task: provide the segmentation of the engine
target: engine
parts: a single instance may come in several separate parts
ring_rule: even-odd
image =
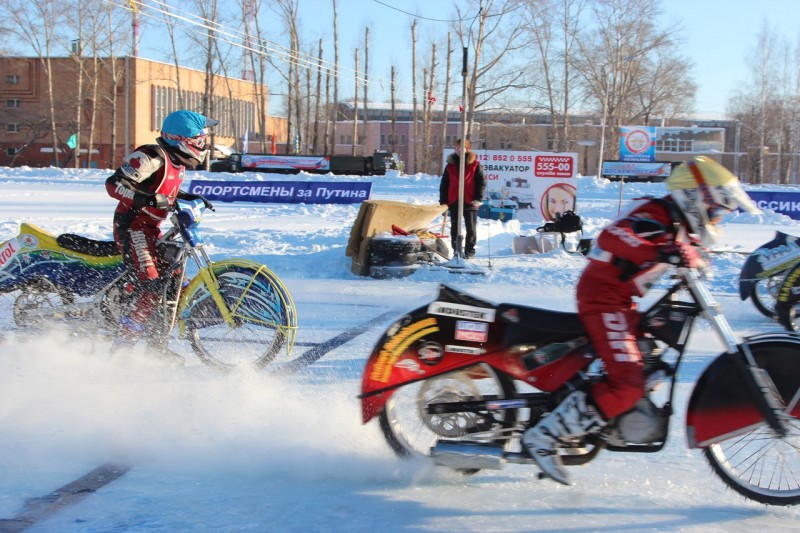
[[[619,416],[616,424],[608,438],[609,444],[616,446],[624,446],[628,444],[648,444],[661,443],[666,437],[667,416],[646,396],[637,402],[633,409]]]

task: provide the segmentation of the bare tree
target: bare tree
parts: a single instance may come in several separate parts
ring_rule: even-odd
[[[175,67],[175,77],[176,89],[178,100],[178,104],[180,108],[184,108],[183,92],[181,84],[180,71],[181,71],[178,52],[175,35],[175,19],[171,16],[169,4],[164,3],[162,6],[164,22],[169,36],[173,62]]]
[[[311,149],[313,154],[318,153],[318,137],[320,114],[321,86],[323,55],[323,40],[319,39],[318,49],[317,66],[316,86],[315,95],[316,95],[314,108],[313,135],[311,142]],[[327,105],[327,93],[326,95],[326,107]]]
[[[781,68],[777,34],[764,22],[757,38],[757,42],[745,61],[750,69],[749,83],[743,84],[734,94],[729,106],[734,115],[741,123],[742,143],[747,149],[748,166],[744,171],[744,175],[757,184],[767,182],[770,173],[767,162],[769,149],[778,150],[782,129],[780,117],[785,97],[782,93],[784,74]]]
[[[363,121],[365,140],[365,145],[363,153],[368,153],[368,131],[369,133],[368,126],[369,121],[368,116],[368,107],[369,109],[368,98],[369,72],[369,26],[365,27],[364,44],[364,63],[363,86],[364,95],[363,102]]]
[[[679,55],[679,43],[674,39],[675,27],[661,30],[656,23],[661,14],[660,5],[649,0],[595,0],[592,9],[592,17],[596,25],[581,35],[579,56],[574,62],[585,83],[585,89],[599,105],[603,112],[605,130],[610,136],[610,143],[605,143],[611,150],[611,155],[616,156],[619,138],[619,127],[631,120],[646,120],[656,110],[660,111],[695,93],[688,71],[692,63]],[[647,80],[657,71],[671,76],[659,78],[661,83],[673,85],[664,91],[656,86],[647,87],[641,80]],[[674,83],[685,83],[682,88],[675,87]]]
[[[397,126],[396,103],[396,74],[394,65],[392,65],[390,73],[390,100],[391,110],[390,114],[391,126],[391,134],[390,145],[392,152],[396,152],[397,140]]]
[[[532,49],[536,50],[536,61],[532,61],[531,75],[536,77],[536,82],[530,84],[532,94],[541,95],[543,106],[549,112],[552,128],[553,150],[558,151],[565,151],[570,148],[568,144],[571,137],[569,115],[575,76],[572,72],[572,56],[576,46],[581,17],[588,0],[527,0],[527,19],[525,29],[531,37]]]
[[[453,54],[451,32],[448,32],[447,36],[446,55],[446,61],[444,91],[442,106],[442,128],[440,138],[441,151],[446,147],[447,128],[449,112],[449,89],[451,81],[451,76],[452,52]]]
[[[338,27],[338,23],[337,0],[332,0],[333,10],[334,51],[333,96],[333,100],[332,109],[333,115],[331,131],[331,147],[330,154],[336,154],[336,128],[339,115],[339,50]]]
[[[331,104],[330,98],[331,74],[330,69],[326,69],[326,73],[325,78],[326,82],[325,95],[325,127],[323,155],[327,155],[330,153],[329,148],[329,141],[331,133],[331,114],[330,110]]]
[[[43,69],[47,89],[51,144],[53,152],[53,163],[59,167],[59,154],[58,119],[56,111],[56,100],[54,92],[53,81],[54,76],[52,58],[54,50],[59,44],[60,35],[59,30],[64,27],[64,14],[68,12],[67,5],[58,0],[8,0],[0,5],[0,15],[7,20],[10,31],[20,42],[24,43],[32,49],[38,58]]]
[[[412,158],[414,163],[413,172],[416,173],[420,167],[419,158],[419,143],[417,96],[418,92],[417,87],[416,64],[417,58],[416,49],[417,35],[416,35],[418,20],[414,19],[411,26],[412,56],[412,127],[411,134],[413,138],[409,140],[412,144]]]
[[[358,129],[358,115],[359,93],[359,49],[356,47],[354,60],[355,64],[354,81],[355,79],[354,90],[353,119],[353,138],[352,142],[351,155],[356,156],[356,145],[359,144],[358,137],[359,132]]]
[[[522,81],[524,70],[518,67],[503,69],[503,60],[512,56],[518,51],[527,49],[528,43],[524,40],[523,26],[518,23],[519,11],[522,5],[519,0],[473,0],[468,12],[457,7],[459,22],[456,27],[456,31],[461,40],[462,47],[471,47],[470,61],[471,65],[467,87],[467,100],[464,104],[468,118],[466,137],[470,138],[473,127],[475,110],[481,109],[494,99],[515,88],[524,88]]]

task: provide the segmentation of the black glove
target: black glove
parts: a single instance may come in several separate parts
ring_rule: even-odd
[[[187,201],[202,200],[206,208],[212,211],[215,211],[213,204],[209,201],[203,196],[198,194],[191,193],[187,193],[183,192],[185,193],[181,193],[180,198]]]
[[[170,208],[169,198],[165,195],[158,193],[153,195],[144,193],[136,193],[134,197],[133,204],[134,208],[150,207],[163,210],[166,210]]]
[[[702,267],[704,263],[697,248],[688,243],[680,242],[672,242],[660,245],[657,251],[656,262],[666,263],[677,266],[692,268]]]

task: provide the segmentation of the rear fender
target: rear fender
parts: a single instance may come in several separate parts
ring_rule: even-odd
[[[763,416],[749,396],[747,387],[733,359],[739,355],[722,354],[713,361],[700,376],[689,400],[686,419],[686,430],[689,448],[703,448],[749,430],[753,427],[764,422]],[[800,386],[800,335],[778,332],[749,337],[746,342],[759,366],[764,369],[774,383],[781,397],[788,403],[795,397]],[[800,406],[794,405],[790,415],[800,417]]]
[[[0,245],[0,292],[12,291],[36,279],[46,278],[56,285],[81,295],[93,294],[120,274],[124,268],[121,255],[97,257],[80,253],[65,249],[58,244],[55,236],[31,224],[21,223],[19,235]]]
[[[753,288],[760,280],[778,275],[784,272],[800,262],[800,238],[777,231],[774,238],[751,253],[745,262],[740,273],[739,286],[740,296],[743,301],[750,296]]]
[[[500,350],[504,323],[495,321],[495,307],[491,304],[471,297],[443,285],[437,300],[410,312],[391,325],[378,341],[367,361],[363,372],[360,398],[362,405],[362,419],[365,424],[378,414],[396,389],[412,382],[423,380],[481,362],[492,362],[505,357]]]

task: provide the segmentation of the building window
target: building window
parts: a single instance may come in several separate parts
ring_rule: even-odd
[[[18,123],[7,123],[6,126],[6,132],[9,133],[18,133],[21,131],[20,128],[20,124]]]
[[[7,99],[6,102],[6,108],[20,108],[20,100],[18,99]]]
[[[673,152],[688,152],[692,151],[692,141],[688,140],[673,138],[661,138],[657,144],[656,151]]]
[[[10,147],[6,148],[6,155],[10,157],[12,157],[17,154],[18,149],[14,147]]]
[[[8,84],[19,84],[21,80],[19,75],[6,75],[5,78],[5,82]]]

